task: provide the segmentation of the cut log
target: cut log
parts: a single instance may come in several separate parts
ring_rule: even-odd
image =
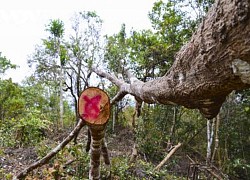
[[[107,122],[110,116],[110,103],[108,95],[102,90],[98,88],[94,87],[91,87],[86,89],[80,94],[79,101],[78,111],[81,118],[82,119],[89,125],[105,125]]]

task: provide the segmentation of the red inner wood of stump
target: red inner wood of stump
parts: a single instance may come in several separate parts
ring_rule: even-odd
[[[101,125],[106,124],[110,116],[110,101],[108,96],[107,93],[100,89],[95,87],[91,87],[84,90],[79,98],[78,107],[80,117],[87,123],[92,125],[96,124],[97,125]]]

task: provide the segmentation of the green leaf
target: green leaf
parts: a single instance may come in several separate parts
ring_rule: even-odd
[[[247,113],[250,109],[249,105],[248,107],[245,107],[245,110]]]

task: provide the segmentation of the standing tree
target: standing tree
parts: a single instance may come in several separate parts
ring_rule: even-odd
[[[63,67],[65,64],[66,63],[65,48],[62,46],[61,41],[63,37],[64,33],[64,25],[62,21],[58,19],[59,20],[52,20],[48,26],[47,32],[48,30],[52,36],[53,37],[49,37],[49,41],[47,41],[48,44],[46,45],[50,45],[47,48],[52,51],[52,52],[57,60],[60,70],[59,71],[59,86],[60,90],[59,107],[59,116],[62,128],[63,126],[63,84]]]
[[[51,106],[54,112],[60,112],[55,114],[55,119],[58,123],[58,118],[63,127],[63,84],[64,80],[63,78],[64,68],[67,58],[67,53],[65,48],[63,45],[64,25],[61,20],[57,19],[58,20],[51,20],[47,26],[46,31],[50,33],[47,39],[43,39],[43,44],[36,47],[34,54],[29,58],[28,62],[29,66],[35,66],[34,78],[36,78],[39,82],[44,84],[48,88],[49,96],[51,102]],[[59,103],[58,100],[58,93],[59,95]],[[58,103],[58,106],[54,105]]]
[[[94,83],[90,82],[92,71],[90,67],[94,64],[98,64],[99,57],[101,53],[101,47],[100,40],[102,20],[100,18],[95,12],[81,12],[76,14],[72,19],[73,23],[72,25],[73,33],[70,37],[69,41],[66,44],[67,49],[68,53],[69,61],[67,61],[66,68],[67,79],[65,82],[66,90],[69,90],[74,102],[76,121],[78,121],[78,110],[77,112],[78,99],[83,89],[85,89]]]
[[[75,111],[76,125],[79,120],[79,114],[77,106],[78,106],[78,100],[82,91],[91,85],[95,84],[96,80],[91,77],[92,73],[91,66],[94,64],[98,64],[100,53],[101,55],[101,45],[100,40],[102,20],[100,18],[95,12],[91,12],[81,12],[77,14],[72,18],[73,22],[72,27],[74,34],[70,36],[70,40],[66,44],[68,50],[69,60],[66,65],[67,82],[65,80],[66,90],[69,90],[71,95],[73,99]],[[77,134],[74,139],[75,144],[77,141]],[[93,82],[90,81],[92,78]]]

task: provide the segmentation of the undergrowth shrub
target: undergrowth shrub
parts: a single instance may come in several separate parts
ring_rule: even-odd
[[[0,122],[0,145],[4,147],[23,146],[29,145],[34,145],[38,143],[42,140],[45,135],[45,131],[50,131],[50,127],[52,123],[48,120],[47,120],[45,116],[38,111],[34,110],[26,114],[25,118],[17,119],[11,118],[13,119],[7,119],[3,121]]]

